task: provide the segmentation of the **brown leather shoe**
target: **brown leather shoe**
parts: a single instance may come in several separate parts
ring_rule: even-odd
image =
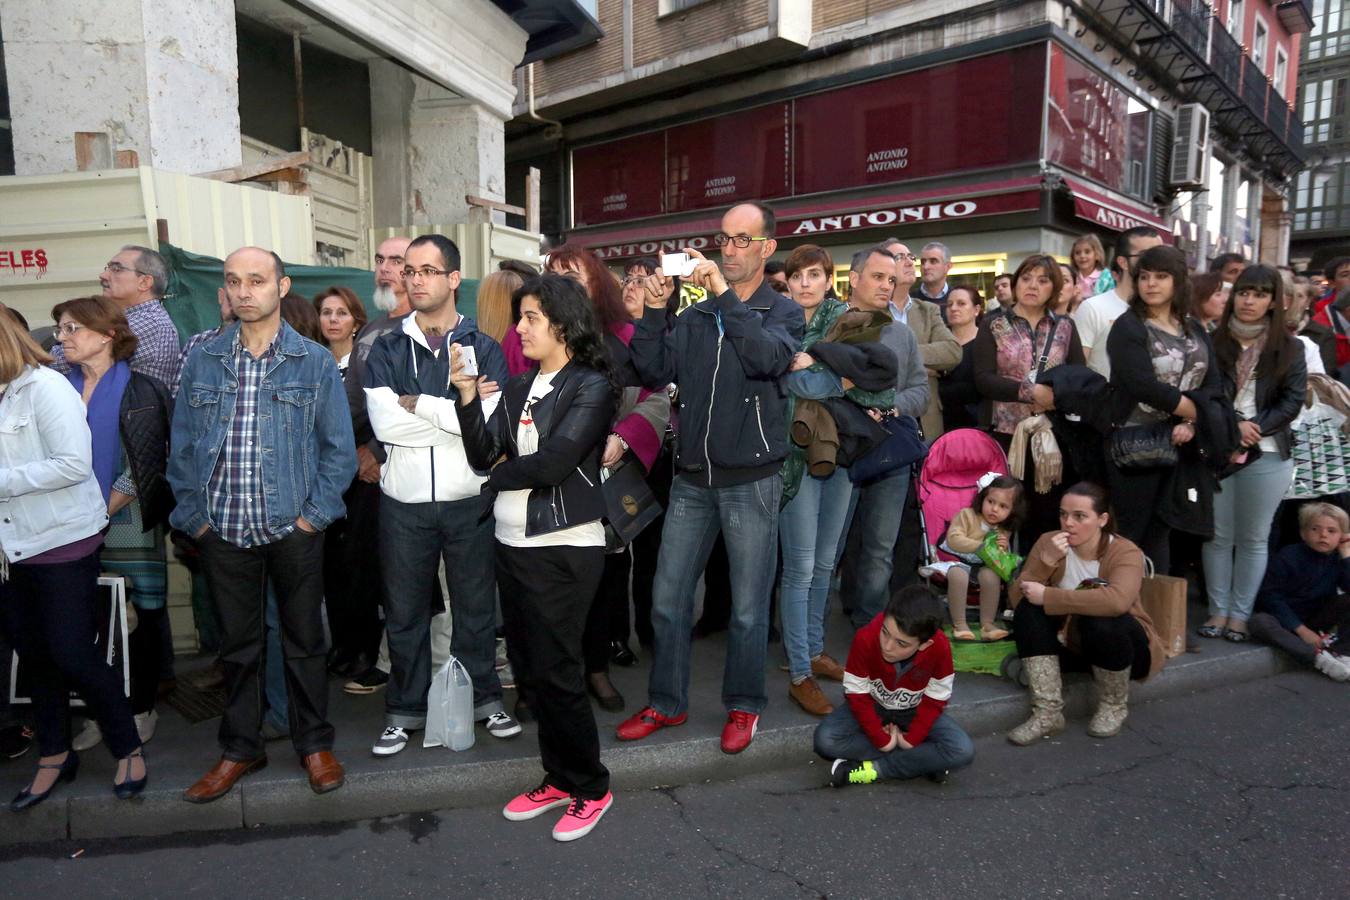
[[[307,770],[311,789],[316,793],[321,794],[333,791],[343,786],[345,782],[345,774],[342,766],[330,751],[321,751],[305,756],[302,760],[302,766]]]
[[[844,668],[837,661],[827,654],[823,653],[811,660],[811,669],[812,675],[835,681],[842,682],[845,672]]]
[[[833,712],[834,708],[820,688],[814,677],[808,677],[799,683],[792,684],[789,689],[789,697],[803,709],[810,714],[823,717]]]
[[[205,775],[183,794],[183,800],[194,803],[207,803],[218,799],[228,793],[239,779],[248,773],[262,769],[267,765],[267,758],[263,756],[247,761],[235,761],[223,758]]]

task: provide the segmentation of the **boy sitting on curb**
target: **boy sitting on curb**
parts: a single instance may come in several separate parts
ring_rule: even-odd
[[[1327,503],[1308,503],[1301,506],[1298,514],[1302,542],[1281,549],[1270,563],[1256,601],[1256,611],[1248,625],[1254,638],[1279,648],[1338,682],[1350,681],[1350,659],[1343,655],[1350,647],[1350,596],[1343,592],[1350,591],[1350,518],[1343,509]]]
[[[832,761],[831,785],[869,784],[881,777],[904,779],[927,775],[939,778],[950,770],[969,765],[975,753],[971,739],[943,710],[952,693],[954,674],[950,642],[941,630],[943,607],[936,595],[925,585],[912,585],[894,593],[885,611],[856,633],[848,656],[843,683],[847,702],[824,719],[814,733],[814,749],[820,756]]]

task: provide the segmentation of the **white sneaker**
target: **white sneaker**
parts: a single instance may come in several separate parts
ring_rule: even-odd
[[[392,756],[402,751],[408,743],[408,733],[404,728],[394,726],[385,728],[380,737],[372,747],[372,754],[376,756]]]
[[[86,719],[83,728],[73,739],[70,747],[77,752],[87,751],[98,745],[102,740],[101,729],[94,719]]]
[[[1350,681],[1350,660],[1328,650],[1324,650],[1316,654],[1314,665],[1316,669],[1336,681],[1341,682]]]
[[[523,730],[521,725],[513,718],[502,710],[489,715],[483,722],[489,734],[494,737],[503,739],[513,737],[520,734]]]
[[[158,717],[157,711],[153,709],[145,713],[135,714],[134,719],[139,738],[142,744],[148,743],[154,736],[156,729]]]

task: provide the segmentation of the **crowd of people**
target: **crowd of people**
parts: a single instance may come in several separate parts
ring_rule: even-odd
[[[587,835],[614,804],[592,705],[625,709],[608,669],[650,657],[646,702],[616,728],[619,741],[638,741],[690,719],[692,637],[725,623],[721,750],[734,755],[751,746],[769,697],[767,654],[777,609],[789,701],[821,719],[813,741],[836,786],[926,775],[938,779],[973,760],[972,741],[945,710],[954,690],[953,643],[1010,641],[1032,713],[1008,738],[1024,746],[1064,730],[1062,672],[1091,671],[1098,697],[1088,733],[1107,739],[1123,729],[1131,683],[1159,673],[1167,654],[1141,597],[1146,572],[1189,574],[1209,601],[1197,638],[1265,641],[1338,681],[1350,680],[1350,528],[1344,496],[1292,505],[1294,427],[1309,394],[1350,399],[1350,258],[1332,261],[1325,294],[1273,267],[1222,256],[1200,275],[1150,227],[1121,232],[1109,256],[1095,234],[1076,240],[1067,262],[1039,252],[993,282],[994,296],[949,280],[950,248],[890,239],[852,255],[843,299],[826,249],[799,245],[778,264],[774,210],[745,202],[722,215],[717,262],[690,248],[686,272],[637,258],[617,278],[593,251],[569,243],[547,255],[543,273],[511,265],[480,282],[476,321],[460,312],[460,250],[443,235],[387,239],[378,247],[374,320],[351,290],[332,286],[309,301],[294,294],[280,257],[248,246],[224,260],[219,326],[180,342],[162,302],[169,271],[155,250],[126,246],[103,269],[101,296],[73,298],[52,309],[58,342],[48,354],[11,309],[0,320],[0,607],[31,690],[39,770],[11,807],[30,808],[77,774],[79,754],[103,740],[118,763],[113,790],[124,799],[144,790],[160,675],[171,662],[165,613],[167,531],[203,576],[220,639],[213,671],[226,692],[218,761],[183,797],[210,803],[267,762],[266,742],[288,737],[318,794],[344,785],[327,704],[331,674],[355,695],[384,694],[384,724],[370,751],[390,758],[427,726],[432,676],[453,657],[471,678],[473,718],[492,738],[511,739],[536,722],[543,781],[505,804],[505,818],[523,821],[563,807],[552,836],[565,842]],[[938,533],[913,533],[924,503],[912,486],[929,447],[975,436],[994,460]],[[130,687],[102,661],[93,639],[100,573],[123,574],[138,623],[129,642]],[[837,589],[854,634],[844,663],[826,653],[827,612]],[[87,722],[72,738],[70,690],[84,699]],[[978,608],[978,635],[967,620],[968,596]]]

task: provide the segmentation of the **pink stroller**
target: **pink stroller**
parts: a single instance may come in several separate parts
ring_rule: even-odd
[[[920,574],[930,581],[945,583],[945,578],[928,567],[935,561],[955,561],[956,557],[938,548],[951,521],[961,509],[970,505],[975,497],[978,478],[989,472],[1008,474],[1007,459],[1000,446],[992,437],[977,429],[957,429],[941,436],[930,447],[918,479],[918,499],[921,511],[920,524],[925,546],[925,565],[920,568]]]

